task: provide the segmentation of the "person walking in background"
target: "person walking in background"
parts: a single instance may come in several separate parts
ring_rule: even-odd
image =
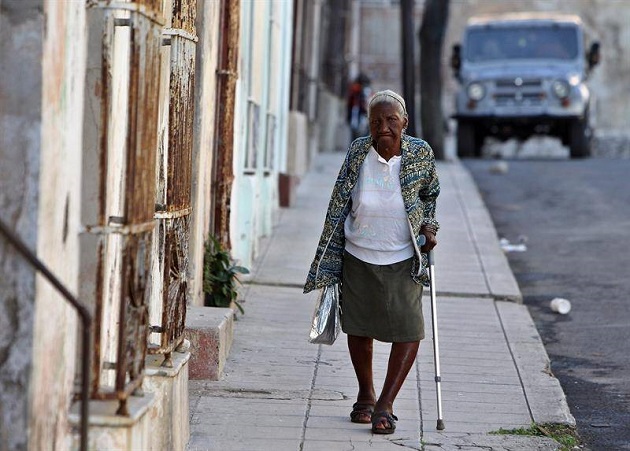
[[[404,98],[390,90],[376,92],[366,108],[370,135],[354,139],[348,150],[332,192],[321,237],[304,288],[304,293],[333,284],[339,284],[342,294],[342,329],[347,335],[348,348],[358,383],[358,394],[350,415],[351,422],[371,424],[373,434],[389,434],[395,431],[397,418],[393,412],[394,401],[414,362],[425,333],[421,302],[423,284],[428,286],[427,253],[437,245],[436,235],[439,225],[435,217],[436,203],[440,190],[433,151],[425,141],[405,134],[408,121]],[[378,399],[374,387],[372,368],[374,339],[392,343],[386,377]]]
[[[353,140],[364,134],[366,134],[368,130],[366,117],[367,115],[367,107],[368,101],[371,95],[370,80],[366,75],[361,73],[355,79],[350,85],[348,90],[347,107],[347,121],[350,126]]]

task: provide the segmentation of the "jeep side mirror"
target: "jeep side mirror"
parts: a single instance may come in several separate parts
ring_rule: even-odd
[[[454,44],[452,47],[452,52],[450,62],[451,68],[453,69],[454,75],[458,79],[461,66],[461,44]]]
[[[591,45],[590,49],[587,55],[587,60],[589,68],[590,69],[591,69],[600,62],[600,42],[596,41],[591,44]]]

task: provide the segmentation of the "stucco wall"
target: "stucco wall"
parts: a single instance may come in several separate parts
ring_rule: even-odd
[[[59,2],[55,0],[46,0],[44,4],[45,24],[44,52],[42,62],[42,129],[41,162],[38,219],[38,255],[70,291],[76,293],[78,288],[78,239],[80,231],[82,128],[86,48],[85,6],[82,2]],[[38,277],[36,285],[32,388],[31,393],[29,429],[29,449],[65,449],[69,443],[67,414],[72,397],[77,340],[77,317],[75,311],[46,281]]]
[[[304,175],[308,169],[309,162],[308,145],[308,120],[305,114],[294,110],[289,113],[288,142],[289,151],[287,156],[286,173],[300,177]]]
[[[361,12],[359,48],[359,71],[365,73],[371,80],[373,90],[391,89],[398,92],[402,92],[401,35],[401,30],[400,26],[401,14],[399,5],[389,5],[372,1],[363,3]],[[414,23],[419,31],[422,17],[422,1],[416,0],[414,11]],[[418,49],[417,32],[414,44],[417,57]],[[384,39],[383,30],[389,30]]]
[[[41,90],[41,63],[44,15],[41,1],[1,0],[0,8],[0,216],[26,243],[30,249],[35,249],[37,244],[38,181],[40,166],[39,150],[41,139],[41,96],[37,95]],[[0,235],[0,450],[24,450],[27,445],[28,385],[30,377],[33,339],[32,334],[34,310],[35,272]]]
[[[245,267],[250,267],[259,252],[261,238],[270,233],[274,217],[278,207],[278,171],[284,168],[284,164],[279,164],[276,155],[285,155],[285,151],[279,151],[273,143],[286,143],[286,135],[281,136],[287,124],[280,121],[291,121],[286,114],[280,114],[276,108],[279,103],[287,104],[289,85],[285,82],[290,72],[290,61],[285,57],[286,41],[292,40],[292,9],[287,2],[241,2],[241,15],[238,80],[236,88],[234,135],[234,180],[231,198],[230,232],[233,258]]]
[[[0,114],[0,215],[68,288],[77,292],[77,251],[81,155],[81,127],[70,124],[81,124],[85,50],[85,6],[80,3],[31,0],[1,0],[0,9],[0,94],[2,108]],[[76,317],[74,312],[58,294],[0,239],[0,263],[2,274],[0,278],[0,449],[27,449],[66,448],[68,442],[66,413],[71,397],[74,368],[76,333]]]
[[[203,258],[204,244],[208,236],[212,206],[211,197],[212,156],[214,149],[215,118],[216,110],[216,88],[217,84],[216,73],[218,61],[220,2],[198,1],[197,28],[198,35],[196,75],[196,101],[195,140],[193,152],[193,182],[192,186],[193,200],[193,206],[190,251],[191,285],[192,300],[193,305],[203,305],[202,285],[203,281]]]

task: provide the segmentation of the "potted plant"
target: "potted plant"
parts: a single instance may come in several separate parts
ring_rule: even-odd
[[[236,298],[238,294],[237,283],[239,283],[238,274],[248,274],[249,270],[245,267],[234,265],[229,252],[221,244],[215,236],[210,236],[205,245],[204,260],[203,283],[203,290],[205,294],[205,306],[230,307],[233,301],[242,314],[244,310]]]

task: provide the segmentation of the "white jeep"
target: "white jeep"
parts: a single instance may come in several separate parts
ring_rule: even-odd
[[[586,52],[584,26],[579,18],[573,15],[522,13],[518,14],[472,17],[465,28],[462,44],[453,45],[451,66],[461,86],[457,93],[454,117],[457,121],[457,152],[459,157],[479,157],[485,137],[493,136],[503,140],[514,138],[524,140],[533,135],[548,135],[560,138],[563,144],[569,146],[571,158],[589,157],[592,132],[589,120],[590,91],[586,83],[590,70],[600,61],[599,43],[594,41]]]

